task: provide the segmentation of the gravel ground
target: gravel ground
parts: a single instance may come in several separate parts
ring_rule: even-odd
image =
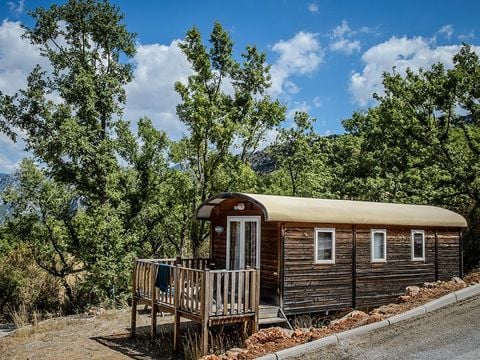
[[[397,359],[434,360],[443,359],[454,360],[458,359],[467,360],[480,360],[480,298],[478,296],[446,307],[425,315],[377,330],[365,335],[342,341],[337,345],[332,345],[293,359],[311,360],[318,359],[326,360],[341,359],[387,359],[392,360]]]

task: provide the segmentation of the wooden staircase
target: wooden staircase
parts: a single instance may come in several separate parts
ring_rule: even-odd
[[[282,325],[287,325],[287,327],[293,330],[292,326],[291,326],[283,312],[279,306],[261,304],[259,308],[259,326]]]

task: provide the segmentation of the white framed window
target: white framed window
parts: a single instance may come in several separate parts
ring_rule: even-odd
[[[425,234],[424,230],[411,230],[411,249],[412,253],[411,257],[412,261],[425,261]]]
[[[387,262],[387,248],[386,250],[387,245],[386,241],[387,235],[385,229],[371,229],[371,262]]]
[[[315,263],[320,264],[335,264],[335,228],[315,228]]]

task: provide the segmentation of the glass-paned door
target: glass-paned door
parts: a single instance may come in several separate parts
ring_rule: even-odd
[[[233,270],[244,269],[247,267],[260,267],[260,217],[228,217],[227,222],[227,260],[226,258],[227,269]]]

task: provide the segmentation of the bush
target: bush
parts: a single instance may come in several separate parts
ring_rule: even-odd
[[[63,303],[62,288],[57,280],[37,266],[28,248],[24,246],[19,246],[12,248],[0,255],[0,315],[4,320],[11,321],[14,314],[20,315],[26,323],[31,321],[34,314],[38,311],[45,313],[52,313],[57,314],[62,312]]]

